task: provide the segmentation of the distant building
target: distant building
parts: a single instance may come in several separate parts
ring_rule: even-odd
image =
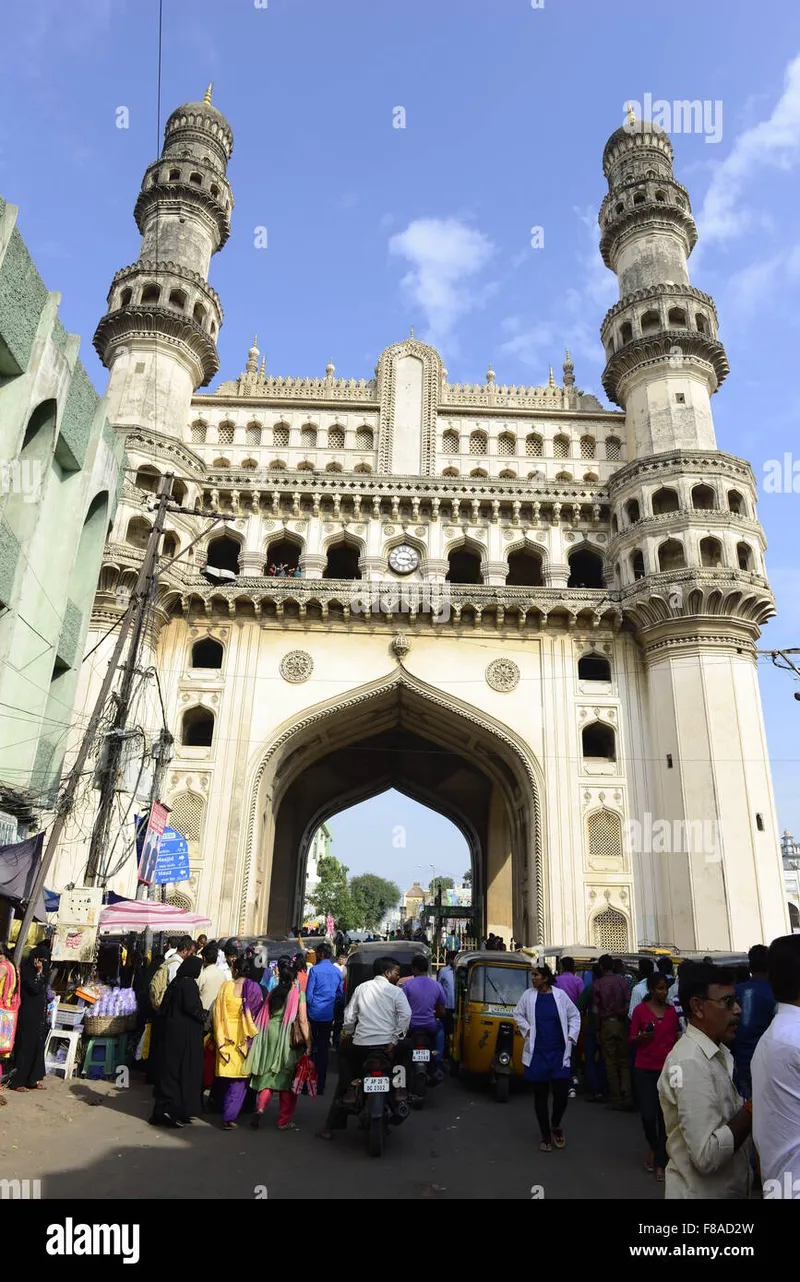
[[[60,781],[73,709],[79,705],[83,726],[92,706],[87,689],[78,690],[85,641],[94,605],[102,556],[122,481],[123,445],[106,419],[106,400],[98,396],[78,355],[80,338],[67,333],[58,315],[61,294],[47,290],[16,226],[18,209],[0,197],[0,707],[0,805],[3,840],[21,839],[55,799]],[[114,620],[102,616],[103,631]]]
[[[405,910],[405,916],[413,920],[418,917],[421,909],[426,901],[426,892],[416,881],[410,889],[406,891],[403,897],[403,903]]]
[[[781,839],[781,846],[783,859],[784,879],[790,923],[790,927],[793,933],[800,933],[800,845],[786,829]]]
[[[309,901],[319,882],[318,867],[319,860],[329,856],[332,839],[331,831],[326,824],[322,824],[316,831],[312,839],[309,849],[306,871],[304,917],[305,922],[317,916],[316,911]]]

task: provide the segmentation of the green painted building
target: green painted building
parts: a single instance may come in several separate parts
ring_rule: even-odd
[[[60,294],[47,290],[17,228],[17,208],[0,198],[0,811],[18,817],[20,837],[52,802],[59,784],[73,715],[84,726],[91,709],[74,708],[83,649],[95,594],[104,542],[115,509],[123,474],[123,448],[106,419],[106,400],[98,396],[78,355],[80,339],[67,333],[58,316]]]

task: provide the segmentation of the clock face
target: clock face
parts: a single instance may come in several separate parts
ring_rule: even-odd
[[[400,574],[407,574],[413,572],[419,565],[419,556],[416,550],[408,545],[400,545],[393,548],[389,554],[388,562],[391,569]]]

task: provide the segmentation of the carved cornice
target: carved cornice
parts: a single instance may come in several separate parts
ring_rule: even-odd
[[[741,629],[755,640],[762,625],[775,614],[775,602],[768,583],[762,577],[738,570],[726,569],[712,570],[685,569],[644,577],[614,595],[623,609],[626,620],[631,623],[637,632],[645,634],[655,627],[684,631],[711,626],[713,630],[719,630],[723,619],[728,627]]]
[[[134,217],[140,234],[144,235],[147,222],[154,211],[158,214],[169,212],[177,215],[188,206],[194,207],[194,211],[205,217],[212,226],[216,228],[218,239],[217,249],[222,249],[231,234],[230,211],[226,211],[221,202],[211,194],[207,188],[181,183],[159,183],[140,190],[134,209]],[[173,158],[165,157],[163,163],[168,163]]]
[[[729,528],[738,533],[745,532],[758,538],[762,548],[766,546],[764,532],[759,522],[735,514],[723,509],[690,509],[674,511],[660,515],[644,515],[640,520],[621,529],[617,535],[613,536],[609,548],[609,557],[613,559],[623,548],[636,543],[649,535],[662,536],[667,533],[680,532],[694,528],[705,529],[718,527]]]
[[[600,252],[606,267],[616,272],[616,260],[620,241],[636,232],[661,233],[679,233],[684,241],[687,257],[692,252],[698,237],[696,225],[689,209],[670,204],[647,200],[641,204],[628,207],[603,229],[600,244]]]
[[[662,365],[673,359],[673,348],[679,347],[684,365],[693,361],[707,367],[709,374],[714,374],[715,390],[722,384],[730,369],[724,347],[721,343],[696,331],[675,329],[663,331],[628,343],[610,356],[602,376],[603,386],[609,398],[617,404],[624,405],[620,392],[620,385],[628,378],[649,365]]]
[[[721,451],[691,450],[680,450],[634,459],[624,464],[612,473],[608,483],[609,495],[613,501],[618,501],[622,494],[632,486],[651,480],[664,481],[668,476],[694,474],[702,479],[704,473],[714,472],[723,477],[729,477],[740,484],[744,482],[752,492],[755,488],[755,478],[750,464],[745,460]]]
[[[142,453],[152,455],[154,459],[162,460],[172,463],[177,461],[184,473],[192,473],[192,476],[182,476],[186,480],[195,480],[200,478],[204,470],[203,460],[189,447],[168,434],[158,432],[152,429],[134,428],[126,433],[125,442],[126,450],[133,448],[140,449]]]
[[[291,402],[298,401],[316,404],[321,402],[320,409],[328,404],[341,408],[344,401],[362,407],[368,404],[375,413],[379,408],[377,380],[324,378],[296,378],[244,373],[235,380],[224,382],[210,395],[223,398],[245,398],[257,401],[268,399],[278,402]]]
[[[216,347],[210,336],[192,319],[166,307],[141,305],[127,306],[106,314],[99,322],[93,341],[97,353],[104,365],[109,368],[106,356],[109,349],[133,338],[162,339],[168,345],[181,347],[193,361],[197,372],[196,385],[207,385],[219,369],[219,360]]]
[[[670,283],[643,288],[625,296],[608,310],[601,325],[601,334],[605,342],[606,328],[622,313],[626,312],[631,305],[654,300],[664,297],[675,298],[673,297],[691,298],[702,304],[710,310],[717,321],[717,314],[715,302],[711,296],[689,284],[678,284]]]
[[[181,264],[170,261],[155,262],[147,260],[136,262],[119,270],[112,279],[109,295],[109,300],[115,287],[127,280],[133,278],[166,274],[178,277],[200,289],[217,310],[221,323],[223,311],[218,293],[202,275]]]

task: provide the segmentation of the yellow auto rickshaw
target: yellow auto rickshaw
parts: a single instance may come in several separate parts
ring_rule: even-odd
[[[454,963],[455,985],[455,1005],[451,1052],[452,1072],[479,1075],[489,1077],[497,1102],[508,1102],[511,1076],[523,1076],[522,1058],[523,1040],[513,1020],[513,1011],[526,989],[532,986],[533,968],[531,958],[518,953],[503,953],[491,951],[472,951],[459,954]]]

